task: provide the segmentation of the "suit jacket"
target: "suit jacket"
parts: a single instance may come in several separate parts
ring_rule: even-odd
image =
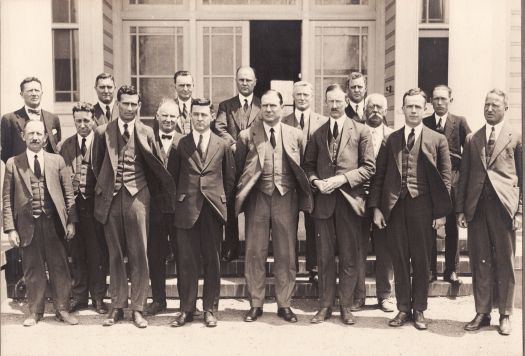
[[[303,155],[306,148],[307,143],[316,130],[324,124],[328,119],[328,118],[319,114],[310,111],[309,126],[305,130],[301,129],[300,123],[295,116],[295,111],[283,118],[282,123],[286,124],[293,127],[300,129],[303,133],[303,142],[305,143],[303,147]]]
[[[363,115],[362,119],[361,117],[360,119],[358,115],[354,110],[353,108],[349,103],[345,109],[346,116],[356,121],[357,122],[364,124],[366,120]],[[364,99],[363,102],[364,104]]]
[[[7,163],[3,191],[3,228],[6,233],[14,229],[19,233],[21,247],[27,246],[31,243],[34,232],[34,218],[32,214],[32,203],[33,199],[30,178],[32,173],[25,150],[21,155],[10,158]],[[62,236],[66,230],[67,224],[78,222],[75,206],[75,200],[71,180],[71,174],[62,157],[56,154],[44,152],[44,172],[46,185],[63,229]],[[58,231],[59,237],[62,232]]]
[[[117,139],[119,134],[118,121],[114,120],[95,129],[95,134],[92,145],[92,164],[97,183],[95,187],[95,218],[104,225],[106,221],[113,198],[113,193],[115,185],[118,160],[118,150]],[[135,119],[134,131],[135,149],[140,150],[145,163],[146,177],[149,187],[159,187],[158,193],[150,189],[152,201],[159,205],[162,212],[170,214],[173,210],[175,199],[175,183],[160,159],[158,153],[159,149],[156,143],[153,130],[142,123],[139,119]]]
[[[22,134],[26,124],[30,120],[23,106],[22,108],[14,112],[4,115],[1,120],[1,159],[5,162],[11,157],[17,156],[26,150],[26,144],[22,137]],[[58,116],[42,109],[41,117],[45,127],[46,132],[48,136],[48,143],[45,148],[46,151],[52,153],[58,153],[57,145],[61,140],[61,128]]]
[[[451,166],[448,146],[445,136],[435,132],[423,125],[421,136],[421,152],[422,160],[428,181],[432,205],[432,215],[434,219],[446,216],[452,210],[452,204],[450,199],[451,175]],[[390,134],[387,140],[385,146],[381,148],[376,163],[377,171],[372,184],[368,204],[370,208],[379,208],[387,221],[392,209],[398,200],[401,192],[402,154],[404,138],[404,127]]]
[[[204,163],[200,158],[192,135],[188,135],[181,139],[179,145],[174,154],[169,157],[168,169],[174,178],[177,186],[177,201],[174,216],[174,223],[177,228],[188,229],[194,225],[198,218],[205,199],[225,224],[227,220],[227,203],[232,197],[235,181],[235,164],[233,154],[229,145],[215,134],[211,134]]]
[[[166,168],[167,166],[170,155],[174,153],[178,146],[179,142],[184,135],[176,131],[171,132],[171,136],[173,134],[172,143],[167,152],[163,149],[162,142],[160,136],[160,131],[158,121],[154,119],[153,126],[153,130],[155,135],[155,139],[158,149],[159,157]]]
[[[64,160],[66,165],[70,170],[71,174],[71,178],[74,185],[74,178],[78,165],[81,164],[83,157],[79,146],[78,137],[75,133],[74,135],[66,139],[62,144],[60,148],[60,153]],[[75,194],[77,191],[77,187],[73,186]]]
[[[486,177],[490,181],[501,203],[512,219],[519,210],[521,213],[522,199],[522,140],[521,133],[512,129],[508,122],[505,122],[496,141],[493,153],[488,164],[486,162],[486,141],[485,126],[473,134],[467,136],[461,167],[455,210],[458,213],[464,213],[467,221],[471,220],[474,216]]]
[[[260,177],[264,166],[265,149],[267,140],[262,121],[258,119],[251,127],[240,132],[236,145],[235,160],[238,180],[237,181],[235,204],[235,211],[237,215],[242,212],[244,203]],[[299,199],[299,210],[305,211],[309,213],[313,210],[313,197],[307,177],[300,165],[302,160],[303,144],[303,136],[301,131],[288,125],[281,124],[281,130],[283,149],[283,154],[286,155],[289,164],[295,176],[297,185],[296,188]]]
[[[364,216],[366,205],[365,192],[363,184],[371,178],[375,171],[373,146],[369,130],[363,125],[346,117],[343,125],[340,143],[335,166],[332,161],[328,145],[328,136],[330,132],[330,124],[329,120],[316,131],[306,147],[305,160],[303,166],[311,183],[316,179],[324,179],[339,175],[345,175],[347,182],[338,189],[358,216]],[[312,217],[324,219],[331,216],[335,207],[335,194],[323,194],[316,191],[315,198],[315,206]]]
[[[175,100],[177,107],[179,111],[179,115],[178,115],[176,124],[175,131],[179,133],[179,134],[186,135],[184,131],[184,127],[182,121],[182,112],[179,106],[179,100],[177,97]],[[187,119],[190,120],[191,111],[193,104],[191,104],[189,108],[187,108],[188,113],[186,114],[188,115]]]
[[[238,138],[240,132],[242,112],[243,110],[242,104],[240,103],[238,95],[233,97],[220,103],[217,116],[215,123],[214,132],[219,136],[227,141],[231,145],[235,144]],[[247,129],[251,126],[261,110],[260,99],[255,96],[253,96],[250,115],[246,127]]]
[[[108,122],[105,111],[105,108],[101,108],[101,107],[98,101],[94,106],[94,118],[96,123],[96,127],[104,124]],[[119,110],[116,101],[111,109],[111,121],[116,120],[119,116]]]

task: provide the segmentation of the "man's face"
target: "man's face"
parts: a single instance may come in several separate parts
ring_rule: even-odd
[[[45,144],[47,139],[47,135],[45,132],[44,125],[39,121],[29,121],[26,125],[24,130],[23,137],[28,149],[36,153],[42,149]]]
[[[94,124],[93,116],[91,112],[87,111],[78,111],[73,114],[75,126],[78,134],[82,137],[86,137],[92,132]]]
[[[432,104],[435,112],[438,116],[442,116],[446,114],[448,111],[449,104],[452,102],[452,98],[449,97],[449,93],[447,89],[443,88],[439,87],[441,88],[436,88],[433,92],[432,100]]]
[[[275,92],[270,92],[262,96],[261,101],[262,117],[263,121],[272,126],[276,124],[281,120],[283,111],[283,107],[280,103],[279,98]]]
[[[194,130],[200,133],[207,131],[210,127],[211,123],[213,120],[209,106],[193,105],[192,108],[191,117]]]
[[[502,97],[494,93],[489,93],[485,100],[484,111],[484,115],[487,123],[491,125],[495,125],[501,122],[504,118],[506,108]]]
[[[351,79],[349,83],[348,93],[347,93],[350,100],[355,103],[358,103],[362,101],[365,95],[366,91],[366,87],[364,79],[364,77],[360,77],[355,79]]]
[[[365,111],[366,122],[369,126],[373,127],[377,127],[383,123],[386,113],[387,109],[384,105],[384,102],[373,96],[370,96],[367,98],[368,102]]]
[[[159,124],[159,127],[162,132],[169,133],[173,132],[175,130],[178,113],[178,109],[175,103],[170,103],[168,102],[159,107],[158,111],[156,116]]]
[[[248,68],[242,68],[238,71],[236,80],[237,86],[238,91],[244,96],[248,96],[252,94],[256,83],[256,79],[252,70]]]
[[[119,102],[118,103],[120,118],[125,122],[129,122],[133,120],[136,116],[140,108],[141,104],[139,101],[139,96],[135,94],[135,95],[122,94]]]
[[[175,88],[177,93],[178,99],[179,97],[182,101],[186,101],[192,97],[193,85],[193,79],[191,75],[188,75],[184,76],[178,76],[176,81],[175,84]]]
[[[311,90],[309,86],[298,86],[294,88],[293,95],[295,108],[296,108],[301,111],[304,111],[310,108],[312,96]]]
[[[346,100],[346,96],[344,92],[340,89],[336,89],[330,91],[326,93],[326,102],[327,106],[330,110],[330,117],[337,119],[345,115]]]
[[[405,117],[405,121],[406,125],[410,127],[414,127],[418,126],[421,122],[424,114],[426,105],[426,99],[420,94],[416,95],[406,96],[404,101],[403,110]]]
[[[106,79],[99,79],[95,87],[95,88],[98,98],[99,101],[105,104],[110,104],[113,100],[114,94],[114,90],[115,88],[113,80],[109,78],[104,78]]]
[[[40,83],[34,81],[30,81],[32,82],[25,83],[23,87],[23,92],[22,90],[21,95],[24,101],[25,105],[31,108],[37,108],[40,104],[41,99],[43,92]]]

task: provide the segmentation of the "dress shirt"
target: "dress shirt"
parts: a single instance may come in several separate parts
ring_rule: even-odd
[[[414,140],[414,144],[418,139],[418,138],[422,131],[423,126],[422,121],[420,124],[415,127],[414,128],[414,135],[415,133]],[[405,124],[404,129],[404,131],[405,145],[408,141],[408,137],[412,129],[413,128]]]
[[[26,149],[26,153],[28,160],[29,166],[33,173],[34,173],[34,165],[35,153],[38,157],[38,159],[41,169],[41,173],[43,177],[45,170],[45,166],[43,150],[42,148],[38,153],[36,153],[28,149]]]
[[[246,98],[248,106],[252,106],[251,105],[253,98],[253,93],[246,97],[239,93],[238,95],[241,106],[242,108],[244,104],[244,101]]]
[[[295,117],[298,123],[300,123],[301,115],[301,114],[305,114],[303,115],[304,119],[304,128],[309,128],[310,116],[311,111],[309,107],[307,110],[301,111],[297,109],[294,110]]]
[[[200,135],[204,136],[203,137],[202,144],[203,144],[204,152],[202,153],[205,153],[207,149],[211,135],[211,130],[209,129],[202,133],[197,132],[196,130],[192,130],[192,134],[195,144],[195,145],[198,149],[198,144]]]
[[[441,117],[436,113],[434,113],[435,119],[435,123],[437,128],[440,118],[441,120],[441,126],[443,130],[445,127],[446,121],[448,116],[448,112],[441,116]]]
[[[109,106],[111,112],[111,116],[113,113],[113,109],[115,104],[115,100],[114,100],[108,104],[106,104],[100,101],[98,101],[98,103],[102,110],[105,116],[106,112],[106,106]]]
[[[92,141],[94,136],[94,132],[92,131],[91,131],[88,136],[84,137],[86,138],[86,147],[88,152],[90,152],[90,149]],[[78,134],[77,135],[79,148],[81,148],[82,144],[82,141],[83,137]]]
[[[356,103],[349,101],[352,108],[357,114],[360,118],[363,118],[364,110],[364,100],[360,101],[362,102]],[[357,111],[356,109],[356,104],[358,107]]]
[[[493,126],[495,129],[495,142],[496,142],[498,138],[504,123],[504,120],[501,121],[501,122],[495,125],[491,125],[488,123],[487,122],[485,126],[486,136],[486,142],[488,142],[492,128]]]
[[[170,133],[166,133],[161,130],[159,130],[159,136],[161,140],[162,147],[165,153],[167,153],[168,152],[173,141],[174,131]],[[163,135],[170,135],[171,137],[170,139],[166,138],[162,138]]]
[[[130,135],[130,139],[132,137],[134,133],[134,129],[135,119],[134,119],[127,123],[128,125],[128,131]],[[119,117],[117,121],[120,133],[122,134],[120,135],[124,135],[124,126],[125,122]]]
[[[330,117],[330,131],[333,135],[333,131],[335,122],[337,122],[338,126],[338,135],[341,135],[343,129],[344,123],[347,118],[347,116],[346,115],[342,115],[340,118],[336,119],[332,117]]]
[[[179,111],[179,116],[183,117],[182,116],[182,115],[184,108],[184,104],[186,105],[187,115],[186,119],[189,120],[191,115],[192,102],[192,98],[191,97],[186,101],[182,101],[179,97],[178,101]]]
[[[372,139],[375,157],[377,157],[379,151],[383,140],[384,138],[384,126],[382,123],[378,126],[376,127],[372,127],[365,123],[365,124],[369,130],[372,136]]]
[[[271,126],[267,124],[267,123],[263,121],[263,125],[267,138],[268,141],[270,141],[271,134],[270,129],[274,128],[274,134],[276,141],[276,143],[279,142],[281,133],[281,122],[277,123],[275,126]]]
[[[26,105],[25,104],[25,109],[26,113],[31,121],[40,121],[41,119],[40,115],[34,114],[29,112],[29,109],[34,110],[36,110],[40,112],[41,114],[41,108],[39,105],[36,109],[30,108]]]

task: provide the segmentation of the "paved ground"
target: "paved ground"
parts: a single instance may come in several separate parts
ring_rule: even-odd
[[[417,355],[496,355],[501,356],[522,355],[522,310],[518,308],[512,318],[513,332],[511,336],[500,336],[496,329],[498,314],[494,311],[492,325],[477,332],[466,333],[462,327],[475,315],[472,296],[454,299],[442,298],[429,298],[429,309],[425,314],[431,321],[428,331],[418,331],[411,324],[400,328],[387,327],[387,321],[394,315],[381,312],[373,307],[374,299],[368,298],[366,310],[355,313],[358,322],[353,326],[344,326],[338,318],[338,313],[328,322],[318,325],[308,324],[318,304],[311,300],[295,300],[293,307],[299,318],[298,324],[287,324],[276,316],[277,305],[272,301],[265,305],[265,314],[255,323],[242,322],[242,315],[249,305],[245,300],[221,300],[218,327],[211,329],[205,328],[200,319],[181,328],[170,328],[169,323],[178,305],[178,300],[169,301],[167,313],[149,319],[150,326],[146,329],[137,329],[129,320],[108,328],[100,326],[103,318],[90,310],[80,311],[79,318],[81,325],[67,326],[54,320],[53,314],[46,314],[44,320],[31,329],[22,327],[23,309],[7,302],[2,305],[1,324],[1,354],[7,356],[58,355],[114,355],[120,356],[149,355],[241,355],[245,356],[256,355],[302,355]]]

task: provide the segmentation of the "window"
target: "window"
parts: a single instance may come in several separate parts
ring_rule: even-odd
[[[422,0],[422,13],[421,22],[426,24],[439,23],[447,23],[446,12],[446,0]]]
[[[79,101],[79,40],[78,38],[79,34],[78,17],[77,13],[78,9],[78,0],[52,0],[52,18],[53,24],[52,28],[53,46],[54,85],[55,89],[54,97],[56,102],[66,102]]]

